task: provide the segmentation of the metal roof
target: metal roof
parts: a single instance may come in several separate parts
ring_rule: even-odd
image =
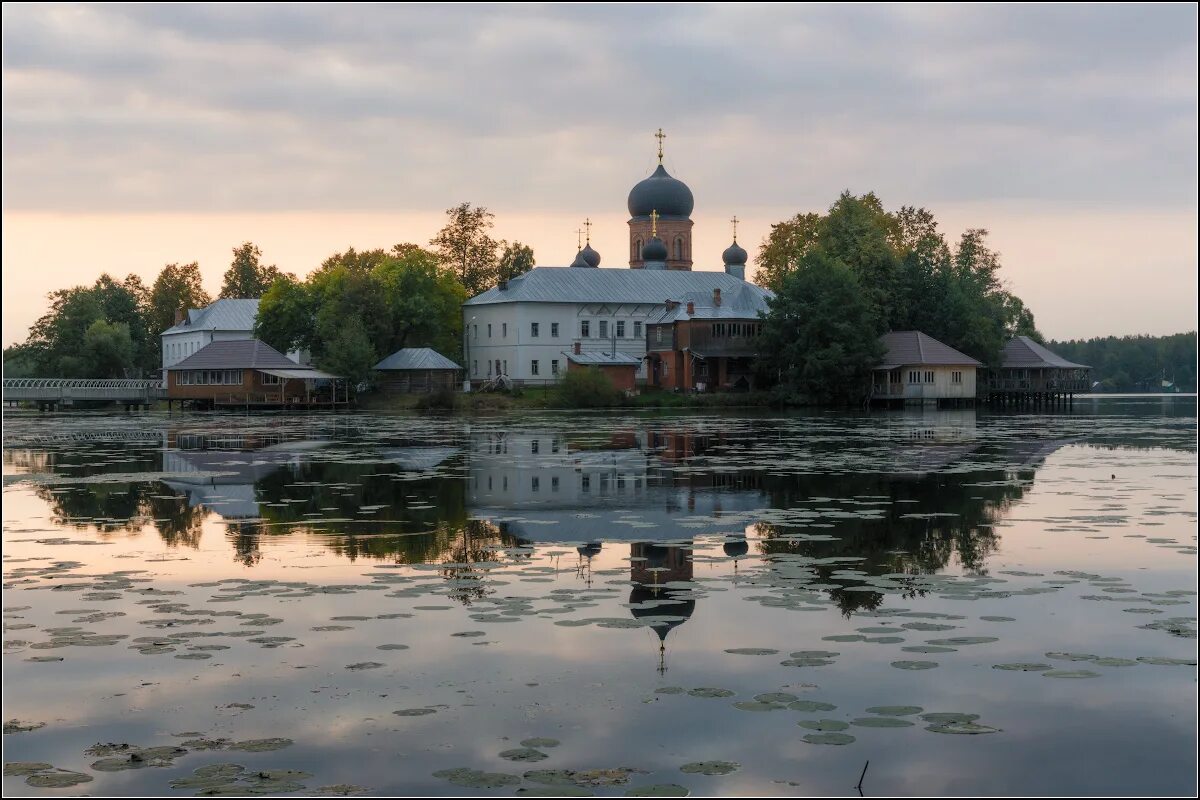
[[[1002,356],[1002,368],[1061,368],[1090,369],[1090,366],[1073,363],[1054,353],[1027,336],[1022,335],[1013,338],[1005,346]]]
[[[268,374],[287,379],[337,379],[343,377],[312,368],[302,366],[292,369],[261,369],[260,371]]]
[[[769,291],[721,271],[651,270],[620,268],[576,269],[566,267],[536,267],[523,275],[508,281],[506,289],[493,288],[466,301],[466,306],[516,302],[663,304],[666,300],[681,300],[688,294],[709,298],[705,305],[710,305],[713,288],[721,289],[724,303],[728,303],[740,292],[745,292],[747,298],[756,297],[765,311],[765,300],[773,295]]]
[[[256,339],[217,341],[205,346],[187,358],[167,368],[168,371],[191,369],[234,369],[238,368],[300,370],[305,369],[265,343]]]
[[[888,332],[879,338],[888,350],[877,369],[891,369],[909,365],[983,366],[980,362],[919,331]]]
[[[377,370],[462,370],[460,366],[431,348],[404,348],[391,354],[376,364],[373,368]]]
[[[567,352],[562,353],[573,363],[584,365],[609,366],[639,366],[643,359],[621,352],[613,353],[601,351],[584,351],[580,353]]]
[[[165,335],[190,332],[200,330],[252,331],[254,327],[260,299],[218,299],[203,309],[190,309],[184,321],[164,331],[161,335]]]

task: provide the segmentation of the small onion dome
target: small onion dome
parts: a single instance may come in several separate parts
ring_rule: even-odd
[[[748,258],[748,254],[746,250],[738,245],[736,240],[725,250],[722,255],[724,265],[737,265],[744,266]]]
[[[580,268],[589,268],[594,266],[588,262],[582,249],[577,254],[574,260],[569,266],[573,268],[579,267]]]
[[[668,249],[665,243],[659,237],[654,236],[644,244],[642,252],[642,259],[646,262],[665,262],[668,257]]]
[[[691,191],[687,185],[669,175],[660,163],[654,173],[634,186],[628,197],[627,205],[631,217],[647,217],[655,210],[664,217],[689,218],[694,208],[694,199]]]
[[[584,247],[579,254],[587,263],[588,266],[593,267],[598,267],[601,260],[600,254],[591,247],[589,242]]]

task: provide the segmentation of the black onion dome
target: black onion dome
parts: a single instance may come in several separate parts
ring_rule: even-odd
[[[664,242],[658,237],[654,236],[643,245],[642,256],[643,261],[652,262],[666,261],[668,257],[668,249]]]
[[[579,255],[586,261],[588,266],[593,267],[598,267],[601,260],[600,254],[591,247],[590,244],[585,244]]]
[[[627,205],[631,217],[647,217],[655,210],[664,217],[678,217],[689,218],[694,208],[694,199],[691,191],[687,185],[669,175],[661,163],[654,173],[634,186],[629,195]]]
[[[745,265],[748,258],[748,254],[746,250],[738,245],[735,239],[733,244],[723,252],[722,256],[724,265]]]
[[[601,552],[602,546],[600,542],[591,542],[577,547],[577,552],[582,556],[589,558],[589,559],[597,555]]]
[[[589,268],[594,266],[588,262],[582,249],[580,250],[574,260],[570,265],[570,267]]]
[[[669,632],[691,618],[694,613],[696,602],[693,598],[680,603],[673,603],[652,608],[630,608],[630,614],[636,619],[663,616],[679,617],[683,619],[673,619],[669,621],[656,621],[652,628],[660,640],[664,641]],[[628,603],[632,606],[638,606],[648,601],[670,599],[664,590],[638,584],[631,589]]]
[[[747,555],[749,549],[748,542],[743,538],[739,538],[727,541],[723,545],[723,550],[727,556],[736,558]]]

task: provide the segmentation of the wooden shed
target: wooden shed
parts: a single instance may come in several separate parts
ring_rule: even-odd
[[[887,350],[881,363],[874,368],[871,401],[875,405],[900,406],[912,404],[946,406],[973,406],[976,395],[977,369],[983,366],[980,362],[919,331],[902,331],[886,333],[879,339]]]
[[[457,388],[461,379],[462,367],[431,348],[404,348],[386,357],[373,367],[378,374],[376,385],[381,391],[395,393],[424,393]]]

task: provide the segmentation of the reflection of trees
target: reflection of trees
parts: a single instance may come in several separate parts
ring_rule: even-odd
[[[497,559],[499,549],[515,542],[514,538],[501,532],[499,527],[484,520],[466,520],[453,542],[449,551],[443,556],[446,560],[441,572],[444,578],[453,584],[448,596],[468,606],[495,590],[488,590],[483,580],[488,572],[480,569],[475,565],[482,561],[493,561]]]
[[[804,508],[810,497],[884,496],[891,499],[879,519],[836,519],[836,527],[815,529],[806,525],[757,524],[760,551],[765,555],[787,553],[822,559],[841,556],[859,558],[857,562],[811,566],[822,582],[839,585],[827,592],[844,613],[879,608],[885,596],[879,592],[845,591],[844,587],[861,583],[851,578],[833,577],[832,572],[849,567],[874,575],[889,573],[927,574],[943,570],[955,557],[966,573],[985,574],[987,557],[997,548],[998,539],[991,527],[1024,493],[1024,483],[1033,478],[1032,469],[1015,475],[1000,470],[972,473],[967,485],[935,473],[907,477],[868,474],[808,476],[766,482],[773,507]],[[786,540],[776,537],[826,532],[837,539],[833,541]],[[909,517],[905,515],[926,513],[932,510],[954,516]],[[921,592],[914,587],[901,594],[911,598]],[[892,581],[905,584],[904,577]]]
[[[209,512],[201,507],[190,507],[186,497],[161,496],[172,491],[159,483],[150,483],[105,483],[71,488],[68,492],[52,491],[65,487],[41,486],[35,490],[38,497],[46,501],[60,522],[81,530],[93,527],[104,535],[119,532],[139,533],[152,520],[164,542],[171,546],[198,548],[202,522]]]

